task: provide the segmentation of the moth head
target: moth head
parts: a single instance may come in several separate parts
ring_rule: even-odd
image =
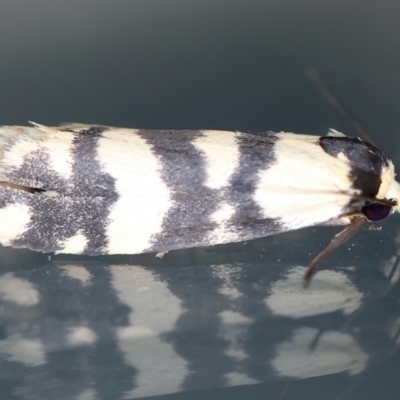
[[[395,179],[395,174],[393,165],[390,160],[387,167],[382,171],[381,178],[381,184],[378,192],[376,196],[376,202],[370,202],[361,208],[361,212],[369,221],[377,221],[386,218],[389,214],[400,211],[400,184]]]

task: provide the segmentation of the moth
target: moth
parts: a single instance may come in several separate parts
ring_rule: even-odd
[[[399,210],[400,186],[396,180],[392,162],[375,146],[358,138],[349,137],[332,130],[325,137],[289,133],[200,130],[150,130],[74,124],[50,127],[32,122],[32,126],[0,126],[0,241],[4,246],[24,247],[37,251],[88,255],[145,253],[244,241],[311,226],[342,225],[348,226],[312,263],[306,279],[310,278],[316,267],[329,252],[351,236],[359,227],[384,218]]]

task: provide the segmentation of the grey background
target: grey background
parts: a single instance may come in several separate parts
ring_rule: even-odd
[[[347,0],[189,1],[163,0],[97,1],[30,1],[0,0],[0,108],[1,124],[25,124],[30,120],[49,125],[64,122],[82,122],[141,128],[197,128],[289,131],[322,134],[330,127],[356,135],[350,124],[325,102],[305,76],[305,68],[316,67],[341,101],[362,121],[388,156],[400,167],[399,129],[400,123],[400,26],[399,22],[400,3],[396,1]],[[114,263],[133,262],[148,265],[197,264],[239,261],[256,262],[264,260],[306,263],[336,231],[333,227],[296,232],[243,244],[173,252],[160,261],[151,255],[103,258]],[[348,245],[333,255],[327,265],[379,262],[395,251],[394,239],[399,219],[395,216],[385,223],[382,232],[362,232]],[[399,385],[393,372],[400,367],[400,355],[395,355],[373,373],[374,379],[364,380],[352,398],[372,399],[379,395],[398,399]],[[281,386],[257,385],[248,387],[166,396],[171,399],[236,398],[276,398],[282,390]],[[339,383],[334,376],[295,383],[287,394],[287,399],[335,398]],[[1,270],[28,269],[42,264],[49,257],[22,250],[0,249]],[[54,256],[60,260],[68,256]]]

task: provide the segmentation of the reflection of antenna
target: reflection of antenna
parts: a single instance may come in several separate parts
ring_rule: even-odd
[[[366,141],[376,146],[376,145],[372,138],[368,132],[365,128],[339,101],[336,97],[325,84],[319,74],[318,71],[312,68],[307,68],[306,72],[309,78],[314,84],[324,98],[329,103],[341,113],[345,118],[349,120],[354,127]]]

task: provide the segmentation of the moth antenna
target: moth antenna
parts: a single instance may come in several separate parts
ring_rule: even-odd
[[[356,218],[344,229],[334,236],[334,237],[327,247],[316,256],[309,265],[303,279],[304,279],[307,285],[308,285],[312,277],[316,272],[320,264],[330,253],[343,244],[353,236],[358,230],[362,226],[368,224],[368,222],[364,216],[361,216]]]
[[[317,70],[309,67],[306,71],[307,75],[316,87],[325,100],[340,112],[353,126],[365,140],[375,146],[376,144],[364,126],[360,123],[358,119],[345,108],[337,98],[325,84],[319,74]]]

